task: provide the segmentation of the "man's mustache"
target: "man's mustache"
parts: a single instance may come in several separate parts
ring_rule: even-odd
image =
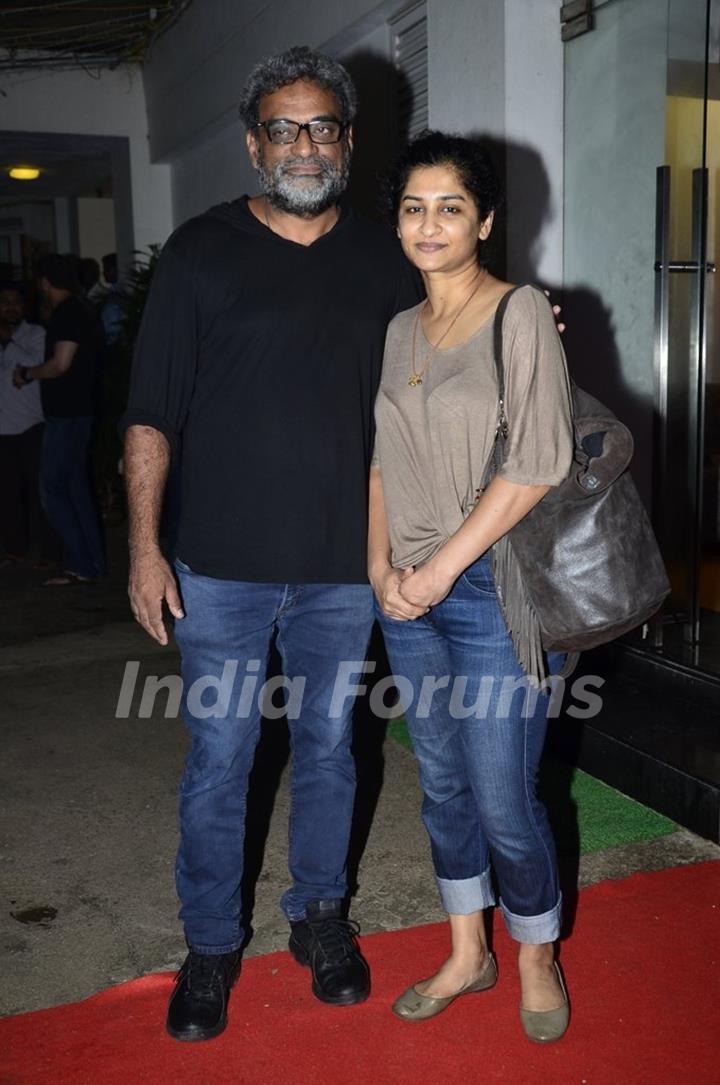
[[[282,175],[305,166],[318,167],[323,175],[333,172],[333,164],[321,156],[289,158],[278,164],[277,171]]]

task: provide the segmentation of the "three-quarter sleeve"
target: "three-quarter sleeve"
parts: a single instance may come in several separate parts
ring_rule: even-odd
[[[143,425],[159,430],[167,439],[173,451],[177,449],[187,415],[196,375],[198,334],[197,323],[197,303],[191,259],[187,253],[175,251],[171,240],[163,251],[156,266],[133,355],[132,375],[127,409],[118,427],[123,434],[130,425]]]
[[[571,467],[574,443],[573,438],[571,391],[564,354],[550,305],[543,293],[531,287],[526,287],[516,292],[508,304],[503,327],[503,355],[505,374],[505,409],[509,432],[500,476],[511,482],[528,485],[557,485],[567,477]]]

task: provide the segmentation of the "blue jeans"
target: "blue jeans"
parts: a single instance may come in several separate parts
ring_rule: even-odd
[[[433,860],[443,905],[450,914],[469,914],[495,904],[490,875],[491,859],[500,891],[500,904],[509,933],[518,941],[537,944],[556,940],[559,934],[561,904],[555,850],[546,812],[536,795],[536,778],[546,730],[546,715],[550,698],[542,692],[529,690],[497,602],[489,560],[483,557],[468,568],[445,599],[419,620],[403,622],[378,614],[388,655],[402,700],[424,792],[422,816],[430,837]],[[551,655],[548,661],[552,674],[560,670],[564,657]]]
[[[43,441],[40,475],[40,494],[43,507],[50,523],[62,540],[64,549],[63,562],[64,568],[85,577],[97,577],[105,574],[106,568],[104,549],[98,512],[90,478],[89,461],[89,447],[93,426],[93,417],[77,417],[65,418],[51,417],[46,420]]]
[[[239,948],[243,941],[240,889],[242,875],[248,779],[260,733],[262,711],[258,693],[264,683],[270,649],[274,640],[282,658],[284,673],[294,686],[285,691],[292,752],[289,863],[292,884],[280,902],[289,921],[303,919],[308,901],[341,898],[347,893],[346,867],[355,791],[355,766],[351,751],[353,697],[336,698],[337,670],[342,661],[364,661],[373,620],[372,591],[367,585],[253,583],[218,579],[195,574],[182,560],[175,563],[186,616],[175,624],[175,635],[182,654],[183,715],[193,739],[180,788],[180,842],[175,875],[187,942],[196,953],[224,953]]]

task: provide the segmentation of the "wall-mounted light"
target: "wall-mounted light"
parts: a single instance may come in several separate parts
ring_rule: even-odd
[[[17,166],[9,169],[8,173],[10,177],[16,180],[30,181],[38,179],[41,172],[39,168],[26,166]]]

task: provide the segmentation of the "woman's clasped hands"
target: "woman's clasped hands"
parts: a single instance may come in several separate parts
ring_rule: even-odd
[[[442,601],[450,591],[455,578],[440,570],[431,559],[417,570],[413,567],[398,569],[387,566],[381,575],[373,582],[373,588],[384,613],[389,617],[399,620],[408,621],[416,619],[427,613],[431,607]]]

